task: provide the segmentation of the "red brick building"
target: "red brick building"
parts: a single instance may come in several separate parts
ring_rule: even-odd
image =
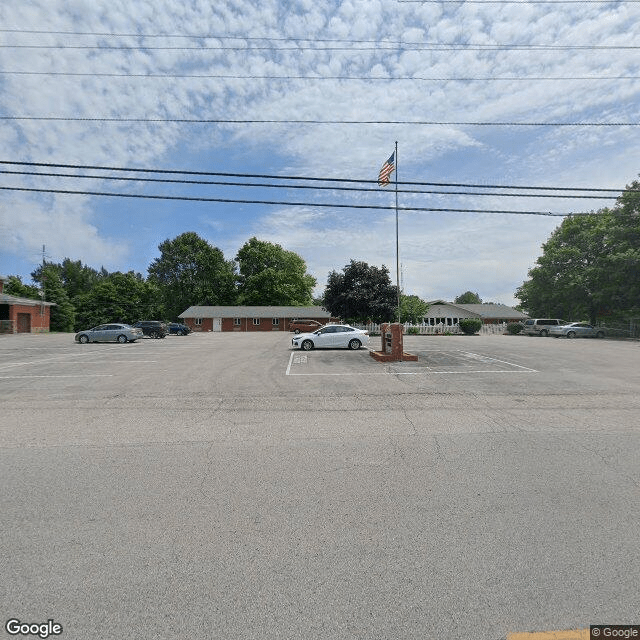
[[[318,306],[303,307],[287,306],[192,306],[178,316],[194,331],[206,332],[217,331],[231,332],[260,331],[289,331],[289,324],[292,319],[312,319],[324,324],[330,322],[332,318],[329,312]]]
[[[54,303],[41,301],[13,296],[3,292],[5,278],[0,275],[0,333],[33,333],[48,332],[50,328],[50,310]]]

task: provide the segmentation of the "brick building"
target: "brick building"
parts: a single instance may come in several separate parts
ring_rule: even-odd
[[[294,319],[312,319],[324,324],[332,320],[330,313],[319,306],[298,307],[294,306],[192,306],[178,316],[194,331],[206,332],[233,331],[289,331],[289,322]]]
[[[4,283],[8,280],[0,275],[0,333],[35,333],[48,332],[50,328],[50,310],[54,303],[13,296],[3,292]]]

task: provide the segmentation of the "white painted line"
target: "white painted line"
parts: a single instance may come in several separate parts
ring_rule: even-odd
[[[75,374],[73,375],[27,375],[5,376],[0,376],[0,379],[20,379],[43,378],[76,378],[99,377],[113,377],[113,374]]]
[[[501,363],[528,371],[537,372],[536,370],[509,362],[490,357],[477,354],[470,352],[458,351],[461,353],[473,359],[480,359],[483,361],[488,362],[488,361]]]
[[[373,373],[369,372],[337,373],[288,373],[285,375],[298,376],[368,376],[391,375],[436,375],[440,374],[453,375],[465,375],[483,373],[509,373],[513,374],[532,373],[539,373],[532,369],[526,369],[522,371],[504,370],[480,370],[458,371],[440,371],[434,370],[414,372],[409,372],[393,371]]]
[[[284,374],[288,376],[291,375],[290,372],[293,360],[294,354],[296,352],[292,352],[290,356],[290,357],[287,369],[286,370],[286,374]]]

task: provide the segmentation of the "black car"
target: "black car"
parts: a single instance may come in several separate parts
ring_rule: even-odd
[[[167,325],[163,322],[159,321],[139,321],[132,326],[142,329],[144,335],[153,338],[164,338],[168,331]]]
[[[178,323],[170,323],[167,325],[169,334],[183,335],[187,335],[191,332],[191,328],[184,324]]]

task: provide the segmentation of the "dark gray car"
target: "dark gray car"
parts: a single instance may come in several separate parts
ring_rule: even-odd
[[[78,332],[75,337],[75,341],[80,343],[97,342],[121,342],[119,343],[133,342],[143,337],[143,333],[141,329],[132,327],[130,325],[118,323],[100,325],[91,329]]]

